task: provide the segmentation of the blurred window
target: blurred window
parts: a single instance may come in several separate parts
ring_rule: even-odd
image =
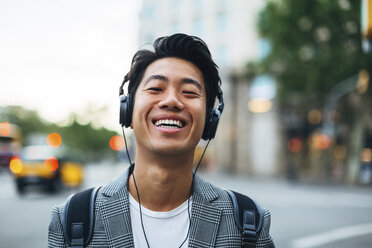
[[[181,2],[181,0],[171,0],[171,6],[173,10],[178,10],[180,6]]]
[[[171,33],[176,33],[180,32],[180,26],[178,21],[174,20],[171,24],[171,25],[170,29]]]
[[[148,5],[144,7],[141,14],[143,19],[154,19],[154,9],[152,5]]]
[[[259,58],[262,59],[266,58],[268,55],[271,49],[270,43],[265,39],[260,39],[259,42]]]
[[[193,4],[194,9],[197,11],[201,11],[203,6],[203,1],[199,0],[194,0],[192,6]]]
[[[219,48],[218,46],[216,60],[217,60],[217,64],[221,66],[226,66],[228,63],[228,55],[226,46],[220,46]]]
[[[251,98],[266,99],[272,99],[275,97],[276,93],[276,86],[274,78],[268,75],[260,75],[262,76],[255,77],[255,78],[251,84],[250,89],[250,94],[249,94]]]
[[[219,31],[226,31],[227,29],[227,22],[228,24],[227,16],[226,12],[220,12],[217,16],[217,27]]]
[[[56,153],[54,149],[47,146],[29,146],[22,149],[22,159],[25,161],[34,161],[43,160],[49,157],[51,157],[55,156],[55,152]]]
[[[152,33],[148,33],[143,37],[145,37],[145,41],[143,42],[148,43],[152,43],[154,40],[154,35]]]
[[[228,1],[225,0],[218,0],[216,1],[218,6],[221,7],[225,7],[226,6],[226,2]]]
[[[201,18],[200,17],[196,17],[195,19],[194,17],[193,24],[193,31],[195,35],[201,37],[203,32],[203,22]]]

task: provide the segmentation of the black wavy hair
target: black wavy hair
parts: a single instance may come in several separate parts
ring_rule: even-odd
[[[195,65],[202,73],[206,90],[207,108],[213,108],[218,89],[218,84],[221,84],[221,80],[218,71],[218,67],[213,60],[210,52],[205,42],[196,36],[191,36],[180,33],[174,34],[175,35],[161,37],[155,40],[153,44],[154,51],[144,49],[137,51],[132,60],[131,65],[131,69],[125,77],[124,82],[129,81],[128,91],[134,96],[146,69],[151,63],[161,58],[172,57],[183,59]]]

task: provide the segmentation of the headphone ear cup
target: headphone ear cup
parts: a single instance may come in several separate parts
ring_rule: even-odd
[[[126,118],[127,118],[126,121],[126,127],[130,127],[132,123],[132,117],[133,111],[134,99],[132,94],[130,93],[128,93],[127,97],[127,101]]]
[[[121,126],[125,126],[126,119],[127,105],[127,96],[123,95],[121,95],[120,98],[120,111],[119,122]]]
[[[202,139],[207,140],[213,139],[215,136],[216,132],[220,117],[220,111],[217,109],[210,109],[208,114],[202,136]]]
[[[129,93],[129,94],[125,96],[125,95],[120,96],[120,118],[119,123],[120,121],[121,126],[129,127],[131,125],[132,119],[133,105],[132,94]]]
[[[211,111],[212,109],[208,107],[207,106],[206,117],[203,133],[202,135],[202,139],[207,140],[208,140],[207,135],[208,137],[207,133],[208,135],[208,130],[210,126]]]

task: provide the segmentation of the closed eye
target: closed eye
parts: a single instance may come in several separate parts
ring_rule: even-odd
[[[191,95],[200,95],[196,93],[197,92],[189,91],[183,91],[184,94]]]
[[[160,88],[154,87],[152,87],[147,90],[152,91],[159,92],[163,90]]]

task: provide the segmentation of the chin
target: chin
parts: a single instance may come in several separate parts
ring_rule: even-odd
[[[195,147],[193,146],[187,146],[179,144],[175,144],[172,142],[167,142],[169,143],[157,144],[155,145],[153,151],[154,152],[160,155],[167,156],[180,156],[189,153],[195,149]]]

